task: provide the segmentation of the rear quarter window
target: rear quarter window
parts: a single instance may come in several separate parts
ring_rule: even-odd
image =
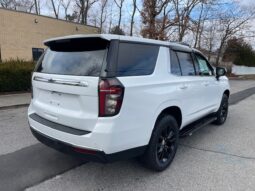
[[[119,45],[119,49],[117,66],[117,70],[116,72],[117,76],[136,76],[149,75],[153,73],[156,63],[158,55],[159,50],[159,46],[155,45],[140,44],[132,43],[120,43]]]

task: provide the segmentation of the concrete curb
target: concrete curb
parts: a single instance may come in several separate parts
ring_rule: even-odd
[[[236,104],[241,101],[253,95],[254,93],[255,95],[255,87],[251,87],[253,88],[249,88],[235,93],[230,95],[229,104],[232,105]]]
[[[11,109],[20,108],[29,106],[29,104],[25,103],[27,104],[20,104],[16,105],[4,106],[0,107],[0,110],[4,110]]]

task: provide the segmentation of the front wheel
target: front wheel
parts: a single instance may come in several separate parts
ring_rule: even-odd
[[[151,169],[157,171],[162,171],[166,169],[171,163],[176,153],[177,147],[178,147],[179,137],[179,128],[175,118],[169,115],[164,115],[156,124],[154,130],[152,134],[150,142],[147,149],[142,157],[142,161]]]
[[[225,94],[224,94],[222,99],[220,107],[216,114],[216,118],[217,116],[216,120],[213,123],[217,125],[221,125],[224,124],[227,118],[228,114],[228,104],[229,106],[228,99],[229,99],[227,95]]]

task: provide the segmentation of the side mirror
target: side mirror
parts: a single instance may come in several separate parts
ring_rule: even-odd
[[[216,67],[216,77],[218,81],[219,77],[224,76],[225,76],[227,72],[225,68],[221,67]]]

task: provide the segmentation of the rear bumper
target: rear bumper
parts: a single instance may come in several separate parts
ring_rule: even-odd
[[[82,158],[89,161],[99,162],[106,163],[131,158],[143,154],[146,148],[146,146],[139,147],[130,149],[123,151],[111,154],[106,154],[102,151],[93,150],[76,147],[72,145],[58,140],[50,137],[39,132],[30,127],[32,134],[42,143],[61,152],[74,156]]]

